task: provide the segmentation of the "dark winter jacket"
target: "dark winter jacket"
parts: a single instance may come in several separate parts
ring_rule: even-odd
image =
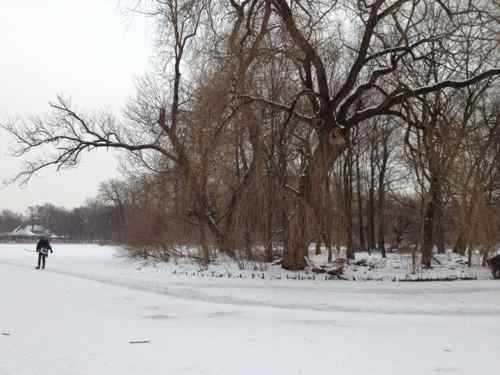
[[[487,262],[490,267],[494,278],[500,279],[500,254],[499,254],[487,260]]]
[[[52,248],[48,240],[44,238],[41,238],[38,242],[36,247],[36,251],[46,255],[47,253],[48,255],[48,251],[53,252]]]

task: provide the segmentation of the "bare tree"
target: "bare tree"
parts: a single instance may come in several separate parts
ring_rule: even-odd
[[[83,151],[101,148],[113,148],[128,151],[141,163],[157,173],[174,175],[182,193],[185,219],[199,230],[204,263],[210,262],[209,243],[212,239],[220,249],[232,255],[241,232],[248,251],[255,240],[250,230],[256,218],[249,215],[242,218],[243,208],[252,201],[250,192],[260,190],[264,166],[283,169],[272,174],[275,183],[267,185],[269,192],[278,190],[280,213],[274,221],[284,240],[283,267],[293,270],[304,268],[310,238],[321,233],[328,248],[332,231],[330,172],[341,155],[352,148],[349,136],[358,126],[377,117],[409,120],[408,110],[416,103],[446,90],[465,88],[500,75],[491,52],[497,44],[490,36],[493,19],[484,16],[489,6],[466,1],[394,0],[355,1],[257,0],[153,0],[140,10],[159,20],[158,45],[164,68],[139,83],[138,94],[126,111],[126,120],[106,114],[84,115],[66,99],[59,97],[51,106],[53,115],[23,124],[4,125],[18,140],[20,156],[48,146],[54,152],[45,158],[30,159],[18,178],[26,179],[45,167],[67,168],[77,165]],[[425,71],[426,64],[434,59],[437,50],[445,73],[426,81],[414,79],[413,70]],[[375,245],[374,220],[368,220],[368,246]],[[268,213],[267,241],[273,240],[273,217]],[[348,151],[350,195],[352,199],[352,151]],[[268,80],[270,74],[278,74],[286,71],[286,79]],[[348,247],[352,247],[353,239],[347,236]],[[379,199],[379,206],[385,202],[383,194]],[[477,58],[472,61],[471,45]],[[267,137],[274,137],[271,147]],[[352,206],[347,221],[352,220]]]

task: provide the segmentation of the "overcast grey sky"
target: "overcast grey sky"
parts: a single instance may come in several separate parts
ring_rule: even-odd
[[[132,17],[124,12],[123,4],[116,0],[23,0],[23,1],[0,1],[0,120],[29,118],[30,115],[47,113],[48,103],[58,94],[70,95],[74,104],[91,110],[106,108],[119,112],[129,96],[134,93],[133,79],[146,71],[152,54],[153,27],[151,21],[137,15]],[[85,199],[95,195],[100,182],[117,175],[117,163],[115,155],[103,151],[85,154],[82,165],[78,169],[56,173],[49,169],[33,179],[26,188],[11,185],[6,188],[0,187],[0,209],[9,209],[24,212],[28,206],[47,202],[61,206],[72,207],[82,204]],[[0,128],[0,180],[13,176],[18,170],[20,161],[9,156],[9,149],[13,140]]]

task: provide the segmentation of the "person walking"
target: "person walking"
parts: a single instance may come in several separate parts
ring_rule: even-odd
[[[488,259],[487,262],[490,268],[494,279],[500,279],[500,254]]]
[[[36,251],[38,254],[38,263],[36,269],[45,268],[46,258],[48,255],[49,251],[53,254],[53,250],[50,244],[48,239],[45,237],[41,237],[36,246]]]

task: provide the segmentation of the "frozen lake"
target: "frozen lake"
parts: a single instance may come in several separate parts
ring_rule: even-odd
[[[300,374],[312,373],[369,374],[484,374],[496,371],[500,366],[500,282],[496,280],[465,281],[442,283],[413,283],[279,280],[217,279],[175,275],[169,266],[148,266],[125,259],[117,248],[92,245],[54,245],[55,253],[47,258],[47,270],[35,270],[35,253],[28,252],[33,246],[0,244],[0,375],[147,374]],[[130,344],[131,341],[150,341],[142,344]]]

